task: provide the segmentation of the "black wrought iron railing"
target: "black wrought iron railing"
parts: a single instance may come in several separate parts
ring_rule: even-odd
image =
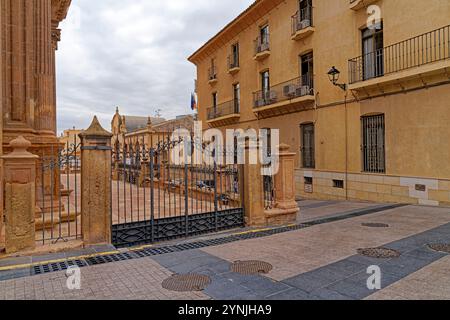
[[[228,66],[229,70],[233,69],[238,68],[240,67],[239,58],[239,56],[235,54],[232,54],[228,56]]]
[[[312,26],[312,8],[313,7],[309,6],[307,7],[302,9],[292,16],[292,35],[296,34],[299,31]]]
[[[270,49],[270,37],[268,34],[262,37],[260,36],[256,38],[254,42],[255,50],[255,55],[256,55],[265,51],[269,51]]]
[[[420,35],[358,57],[349,60],[349,80],[351,84],[379,77],[386,75],[450,58],[450,25]]]
[[[215,107],[208,108],[207,110],[207,114],[208,120],[211,120],[219,118],[225,116],[235,114],[239,114],[240,112],[240,104],[238,100],[236,99],[232,99],[234,100],[228,101]]]
[[[301,97],[314,94],[314,85],[313,78],[312,74],[308,73],[298,78],[276,85],[272,87],[268,90],[262,90],[258,91],[253,94],[254,108],[258,108],[276,103]]]

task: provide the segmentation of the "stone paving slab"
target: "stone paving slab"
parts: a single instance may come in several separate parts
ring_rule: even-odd
[[[37,276],[4,281],[0,281],[0,300],[71,300],[75,299],[80,300],[116,299],[133,300],[175,300],[210,299],[206,295],[200,292],[184,293],[171,292],[162,288],[161,282],[173,274],[150,259],[138,259],[111,264],[81,268],[81,290],[68,290],[66,284],[67,279],[65,272],[60,272]]]
[[[247,240],[215,247],[201,249],[226,261],[249,260],[260,260],[268,262],[274,266],[274,270],[270,273],[269,277],[275,280],[280,281],[293,277],[354,256],[358,248],[376,247],[410,237],[440,226],[444,224],[450,223],[450,208],[429,208],[410,206],[406,206],[382,212],[332,223],[314,226],[309,228],[264,238]],[[435,241],[445,234],[444,230],[437,229],[422,237],[428,241]],[[366,228],[360,224],[369,222],[384,223],[390,224],[390,228]],[[368,258],[361,257],[355,262],[372,263],[377,262]],[[416,239],[412,238],[407,241],[423,243]],[[407,245],[400,242],[397,246]]]
[[[413,299],[417,297],[425,299],[450,299],[450,256],[435,252],[425,246],[429,243],[450,242],[450,209],[409,206],[358,217],[258,239],[240,241],[219,246],[156,256],[82,268],[82,291],[71,291],[66,288],[66,277],[64,271],[29,277],[30,268],[0,272],[0,299],[93,299],[201,299],[242,300],[257,299],[277,300],[284,299],[297,300],[402,299]],[[185,274],[194,272],[210,276],[213,282],[204,292],[176,293],[163,289],[160,283],[174,273]],[[230,272],[230,264],[238,260],[262,260],[270,263],[275,267],[269,274],[248,276]],[[357,248],[384,246],[401,251],[400,258],[384,260],[364,257],[355,253]],[[367,269],[369,265],[379,265],[382,271],[382,284],[384,289],[375,293],[366,289]],[[5,261],[0,261],[7,266],[15,262],[38,261],[48,258],[55,259],[60,254]],[[390,228],[367,228],[360,225],[367,222],[388,223]],[[82,254],[109,251],[111,246],[101,247],[77,251]],[[23,278],[13,280],[18,275]]]
[[[418,300],[450,300],[450,256],[447,256],[429,265],[424,267],[418,271],[410,274],[410,275],[380,291],[373,294],[366,298],[369,300],[407,300],[411,299]]]

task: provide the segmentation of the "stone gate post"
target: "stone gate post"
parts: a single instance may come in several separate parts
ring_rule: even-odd
[[[299,208],[295,198],[295,178],[294,174],[295,162],[295,156],[296,154],[289,151],[290,146],[282,143],[279,147],[279,169],[274,178],[275,180],[275,204],[274,209],[266,211],[266,216],[268,223],[272,225],[277,224],[282,224],[291,223],[296,221]]]
[[[81,206],[82,214],[82,226],[83,240],[85,245],[105,244],[111,242],[111,171],[111,157],[112,153],[111,144],[111,140],[112,134],[102,128],[96,116],[88,129],[80,134],[81,142],[81,192],[82,202]]]
[[[28,152],[27,149],[31,146],[31,142],[21,136],[10,142],[10,146],[13,151],[7,155],[3,156],[4,166],[4,197],[5,231],[5,245],[6,253],[15,253],[27,249],[34,249],[36,245],[35,230],[36,182],[36,161],[39,157]]]
[[[245,213],[246,226],[261,226],[265,225],[264,206],[264,201],[263,178],[261,171],[261,164],[250,164],[250,152],[257,152],[259,151],[250,150],[249,145],[247,140],[245,150],[245,163],[243,166],[243,174],[240,183],[243,193],[241,196],[243,202]]]

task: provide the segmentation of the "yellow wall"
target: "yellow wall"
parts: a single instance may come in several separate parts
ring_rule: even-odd
[[[316,172],[326,172],[362,174],[361,137],[361,116],[374,113],[385,113],[386,129],[386,176],[430,179],[434,185],[436,179],[443,185],[450,177],[450,85],[449,81],[450,65],[448,60],[431,66],[438,70],[431,73],[428,66],[408,70],[409,74],[401,73],[390,75],[390,82],[383,83],[385,77],[375,81],[371,88],[357,88],[346,93],[330,83],[326,73],[334,64],[341,72],[340,82],[348,83],[348,60],[361,55],[361,31],[366,25],[367,15],[365,9],[354,11],[349,8],[349,0],[313,0],[313,23],[315,30],[313,34],[300,41],[291,41],[291,17],[297,10],[298,2],[294,0],[281,1],[262,1],[212,40],[189,59],[197,65],[198,73],[199,119],[206,123],[206,109],[212,105],[212,92],[218,92],[218,104],[231,100],[233,83],[239,82],[241,86],[241,113],[239,123],[221,128],[263,128],[268,127],[281,130],[281,142],[291,145],[293,151],[297,152],[296,165],[300,170],[300,123],[315,122],[316,158]],[[316,109],[258,120],[253,111],[253,92],[260,90],[260,71],[270,69],[271,86],[299,77],[299,55],[313,50]],[[429,1],[389,0],[374,1],[381,9],[383,23],[384,47],[445,26],[450,25],[450,1],[433,0]],[[258,35],[259,26],[266,22],[270,25],[270,56],[260,62],[254,61],[254,40]],[[227,57],[230,53],[230,46],[237,41],[240,45],[240,70],[235,76],[228,74]],[[208,84],[208,70],[211,58],[217,59],[218,81],[213,85]],[[256,12],[264,12],[264,2],[277,4],[276,8],[256,18]],[[232,32],[235,24],[242,26],[240,33]],[[440,196],[450,202],[450,192]],[[358,198],[369,200],[368,195],[359,194]],[[439,201],[428,194],[426,200]],[[304,195],[302,186],[298,186],[298,193]],[[254,21],[249,24],[246,15],[251,16]],[[415,199],[413,189],[409,196]],[[371,200],[382,201],[371,196]]]

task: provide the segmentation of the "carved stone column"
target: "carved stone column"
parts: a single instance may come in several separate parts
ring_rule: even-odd
[[[26,151],[32,144],[27,140],[21,136],[10,142],[10,146],[13,151],[9,154],[2,157],[4,162],[5,202],[5,245],[7,253],[14,253],[26,249],[35,249],[35,207],[36,191],[35,187],[36,171],[36,161],[39,157]]]
[[[92,123],[88,129],[80,134],[81,142],[81,175],[82,209],[82,224],[83,240],[85,245],[105,244],[111,242],[111,140],[112,134],[103,129],[98,121],[97,117],[94,117]]]

